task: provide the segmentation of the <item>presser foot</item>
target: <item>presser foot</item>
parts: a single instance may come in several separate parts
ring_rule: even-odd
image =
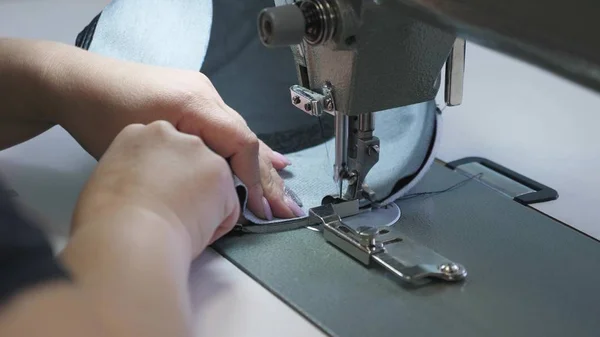
[[[386,227],[376,227],[364,226],[358,227],[346,225],[339,215],[341,212],[345,217],[360,214],[358,199],[334,204],[326,204],[309,210],[309,223],[321,225],[321,231],[325,240],[352,257],[367,266],[378,265],[391,273],[394,277],[413,285],[422,285],[435,279],[450,282],[457,282],[466,278],[467,272],[464,266],[450,260],[428,248],[408,239],[392,226]]]

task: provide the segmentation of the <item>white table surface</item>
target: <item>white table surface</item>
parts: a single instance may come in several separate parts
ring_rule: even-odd
[[[465,93],[465,103],[460,107],[445,110],[444,138],[439,158],[446,161],[474,155],[483,156],[557,189],[561,195],[558,201],[541,204],[536,208],[600,239],[600,227],[594,222],[600,214],[598,189],[600,181],[596,173],[600,171],[596,125],[600,118],[598,111],[600,96],[527,65],[475,46],[468,47]],[[323,336],[319,330],[214,251],[208,249],[193,266],[190,284],[199,336]],[[30,141],[0,153],[0,174],[19,195],[18,199],[29,212],[38,218],[52,236],[56,248],[60,249],[64,244],[71,212],[79,192],[95,162],[61,128],[57,127]],[[0,2],[0,35],[49,39],[72,43],[75,35],[107,1],[30,0]],[[38,21],[34,28],[23,21],[32,14]],[[80,15],[67,14],[61,6],[80,11]],[[45,25],[55,28],[51,31],[44,29]],[[57,21],[63,24],[56,29]]]
[[[600,95],[530,65],[472,44],[467,47],[467,62],[465,74],[464,102],[461,106],[445,110],[444,136],[438,157],[446,162],[470,156],[485,157],[557,190],[559,194],[559,200],[533,206],[539,210],[564,222],[600,240],[600,206],[600,131]]]
[[[196,319],[197,336],[220,336],[224,337],[243,336],[324,336],[319,330],[236,267],[210,248],[193,264],[190,280],[190,291]],[[56,250],[62,249],[66,241],[70,219],[78,194],[96,162],[61,128],[57,127],[38,137],[16,147],[0,152],[0,175],[18,194],[17,198],[29,214],[37,219],[51,236]]]

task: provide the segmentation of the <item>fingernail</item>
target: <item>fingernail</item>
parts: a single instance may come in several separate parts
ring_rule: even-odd
[[[284,194],[292,199],[296,204],[302,208],[303,204],[302,200],[300,199],[296,193],[287,186],[284,186]]]
[[[269,221],[273,220],[273,214],[270,205],[265,197],[262,197],[263,204],[265,216],[266,220],[270,220]]]
[[[273,152],[273,153],[277,159],[278,159],[284,163],[289,166],[292,165],[291,161],[286,157],[282,154],[278,152],[274,151]]]
[[[284,198],[285,202],[292,211],[296,217],[302,217],[306,215],[306,214],[302,208],[288,196],[285,196]]]

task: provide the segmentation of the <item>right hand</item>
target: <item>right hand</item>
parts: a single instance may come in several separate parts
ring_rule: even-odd
[[[199,137],[178,132],[172,124],[164,121],[157,121],[148,125],[132,124],[119,133],[103,156],[88,182],[78,201],[73,220],[73,231],[77,231],[80,227],[104,222],[98,219],[112,221],[124,212],[140,213],[142,219],[149,215],[154,218],[159,217],[160,222],[173,226],[177,233],[184,233],[184,238],[189,240],[193,259],[207,246],[231,230],[240,216],[240,206],[233,184],[232,172],[225,160],[209,149]],[[125,218],[132,218],[126,214]]]

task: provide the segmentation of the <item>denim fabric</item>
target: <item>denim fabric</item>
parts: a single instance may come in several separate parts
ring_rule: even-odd
[[[270,0],[250,0],[244,1],[222,0],[218,2],[191,0],[115,0],[102,11],[89,51],[135,62],[206,72],[226,101],[244,117],[255,132],[265,135],[296,131],[294,138],[303,146],[287,155],[294,164],[281,173],[287,185],[303,200],[304,208],[316,207],[324,196],[336,192],[336,187],[332,180],[333,152],[332,140],[322,139],[317,143],[311,142],[315,135],[307,132],[307,128],[314,127],[318,122],[292,107],[289,101],[288,87],[296,82],[293,60],[287,48],[275,51],[261,47],[256,36],[256,15],[261,7],[272,5]],[[376,113],[376,134],[381,140],[381,159],[366,179],[382,201],[390,202],[402,195],[427,171],[435,155],[437,146],[430,152],[433,143],[437,144],[440,135],[441,119],[436,113],[433,101]],[[256,223],[265,223],[246,210],[246,217]]]
[[[212,20],[212,0],[113,0],[103,11],[99,19],[89,50],[111,57],[154,65],[193,70],[199,70],[203,63],[209,43]]]
[[[387,110],[376,114],[375,119],[376,124],[375,133],[381,139],[380,154],[380,159],[367,176],[366,182],[376,192],[377,200],[384,204],[391,203],[408,192],[422,177],[433,163],[438,146],[441,133],[441,116],[436,113],[433,102],[427,102],[399,109]],[[338,185],[334,183],[332,178],[333,174],[334,144],[333,140],[324,144],[308,149],[287,155],[294,165],[285,169],[281,174],[287,186],[297,194],[302,201],[304,210],[308,215],[308,209],[320,205],[324,196],[339,193]],[[249,221],[256,224],[283,222],[290,220],[278,219],[268,221],[258,218],[246,209],[244,215]],[[408,178],[401,186],[397,186],[398,181]],[[433,145],[432,151],[427,151]]]

